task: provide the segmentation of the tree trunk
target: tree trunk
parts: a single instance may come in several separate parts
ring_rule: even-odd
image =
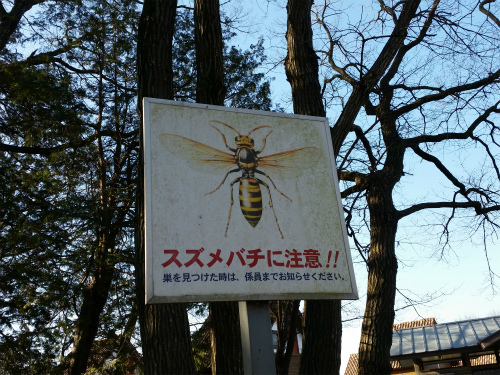
[[[218,0],[195,0],[194,9],[197,82],[196,101],[200,103],[218,105],[224,105],[226,90],[224,83],[223,44]],[[212,374],[243,374],[243,360],[241,348],[238,302],[215,302],[210,304],[211,326],[211,360]]]
[[[391,373],[391,367],[389,358],[392,341],[392,327],[394,320],[394,308],[396,285],[397,262],[395,254],[395,240],[398,222],[396,212],[392,202],[392,188],[387,186],[382,176],[372,183],[367,197],[370,214],[371,241],[368,262],[368,282],[367,299],[362,328],[359,351],[359,375],[382,375]]]
[[[138,170],[137,203],[136,260],[136,276],[138,308],[139,312],[145,374],[194,374],[195,370],[191,346],[189,326],[186,305],[181,303],[167,304],[145,305],[144,242],[144,194],[142,181],[144,177],[143,164],[143,147],[142,140],[143,128],[140,127],[140,146]],[[145,0],[139,26],[138,45],[138,89],[139,111],[142,116],[142,97],[150,97],[173,99],[172,44],[174,30],[177,0]]]
[[[84,292],[81,310],[78,316],[77,326],[75,331],[73,348],[70,361],[69,374],[74,375],[80,375],[86,372],[90,351],[98,331],[100,315],[106,303],[113,276],[114,268],[110,263],[105,265],[97,266],[100,270],[93,276],[93,280]]]
[[[341,300],[312,300],[306,301],[305,310],[305,318],[303,349],[301,357],[300,370],[300,374],[339,374],[341,361],[341,338],[342,334],[341,311]]]
[[[367,298],[360,342],[358,367],[360,375],[377,374],[391,374],[390,355],[390,350],[392,343],[392,328],[395,314],[394,307],[396,287],[397,261],[395,253],[395,242],[399,216],[392,199],[393,190],[403,174],[405,149],[397,130],[396,121],[390,108],[393,94],[391,89],[383,86],[381,98],[377,111],[377,116],[380,120],[383,138],[387,151],[385,164],[382,170],[374,172],[370,179],[370,186],[368,190],[367,201],[370,214],[370,246],[368,262],[368,277]]]
[[[379,172],[370,178],[368,201],[370,213],[371,240],[368,264],[369,270],[367,300],[359,351],[359,374],[389,374],[391,370],[389,358],[392,339],[392,326],[394,319],[394,304],[396,283],[397,263],[394,250],[397,225],[397,214],[392,201],[392,189],[401,176],[404,151],[398,147],[396,133],[393,121],[389,120],[382,126],[388,149],[388,154],[383,173]],[[358,114],[361,107],[368,99],[368,94],[379,81],[404,43],[409,25],[416,13],[420,4],[421,0],[407,0],[404,4],[399,18],[390,37],[379,56],[370,69],[353,88],[353,91],[345,107],[331,132],[334,152],[337,155]],[[384,121],[384,113],[377,113],[380,120]]]
[[[212,374],[243,374],[243,359],[241,345],[241,336],[240,331],[238,302],[218,302],[210,303],[211,327],[211,358]]]
[[[285,69],[287,78],[291,85],[294,113],[315,116],[326,116],[321,95],[321,89],[318,79],[318,59],[313,48],[312,38],[311,15],[312,0],[288,0],[287,11],[288,16],[286,37],[287,41],[287,55],[285,61]],[[341,303],[337,300],[312,300],[306,302],[303,350],[301,355],[300,374],[338,374],[340,369],[341,337]]]
[[[277,346],[275,356],[276,375],[288,375],[290,364],[297,335],[297,326],[299,314],[300,300],[290,301],[284,300],[286,301],[275,301],[276,310],[275,312],[277,331]]]
[[[287,47],[287,55],[285,59],[285,70],[287,79],[291,86],[294,113],[315,116],[325,116],[325,112],[322,100],[321,91],[321,87],[318,80],[318,58],[313,48],[311,18],[311,9],[313,0],[289,0],[287,6],[287,29],[286,33]]]
[[[219,0],[195,0],[194,9],[195,35],[196,62],[197,74],[197,82],[196,101],[199,103],[219,105],[224,105],[226,90],[224,83],[223,44],[219,10]]]
[[[108,181],[106,170],[106,160],[102,137],[97,137],[98,160],[97,177],[100,199],[99,204],[100,212],[97,224],[96,239],[97,244],[93,261],[89,266],[88,272],[91,276],[92,280],[84,291],[82,304],[76,325],[73,348],[70,357],[69,374],[74,375],[79,375],[86,372],[88,362],[92,346],[98,331],[101,314],[107,301],[114,273],[114,265],[108,258],[109,253],[115,246],[116,231],[112,228],[113,208],[115,204],[113,191],[117,181]],[[100,47],[98,96],[99,100],[99,109],[97,121],[97,130],[101,130],[104,108],[104,83],[103,78],[104,66],[103,57],[105,53],[104,48],[104,42]]]

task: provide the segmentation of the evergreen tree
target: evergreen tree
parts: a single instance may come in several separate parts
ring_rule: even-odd
[[[5,53],[3,75],[13,76],[11,87],[3,87],[6,110],[2,130],[4,143],[2,157],[12,161],[8,176],[11,188],[5,201],[22,210],[22,206],[12,199],[18,196],[16,190],[29,189],[33,196],[27,204],[28,217],[38,227],[22,229],[30,222],[14,218],[8,226],[2,221],[2,229],[18,235],[17,249],[1,258],[9,273],[18,269],[22,261],[36,260],[32,253],[44,260],[26,266],[28,276],[18,278],[20,284],[13,286],[12,293],[19,295],[22,305],[7,304],[4,316],[15,317],[22,323],[9,326],[11,337],[3,337],[13,353],[31,353],[34,361],[19,359],[14,362],[5,357],[6,366],[18,366],[17,373],[50,372],[41,369],[57,365],[67,355],[73,340],[70,373],[84,373],[95,336],[106,337],[122,333],[131,308],[131,268],[133,264],[131,233],[133,218],[132,208],[135,179],[135,161],[137,154],[137,120],[135,113],[134,41],[137,13],[134,2],[89,1],[81,4],[47,4],[29,20],[34,35],[22,35],[21,40],[39,45],[41,49],[53,48],[57,52],[35,52],[24,60],[16,61],[16,55]],[[129,297],[108,298],[111,285],[115,283],[128,286]],[[19,339],[29,334],[41,342],[32,341],[30,349]],[[44,205],[37,216],[28,212],[35,209],[37,198]],[[98,322],[105,305],[110,311],[104,324]],[[52,238],[53,246],[43,249],[47,240],[41,236]],[[45,234],[52,226],[59,229],[51,237]],[[5,262],[9,255],[16,255],[12,262]],[[48,311],[46,319],[39,311]],[[20,87],[19,82],[26,82],[26,87]],[[29,182],[29,178],[37,178],[36,182]],[[20,294],[24,289],[34,291]],[[27,316],[32,309],[32,317]]]
[[[83,116],[85,106],[79,92],[74,88],[71,75],[50,64],[42,64],[31,54],[31,61],[22,60],[13,47],[2,50],[0,66],[0,94],[2,110],[0,118],[1,143],[0,162],[2,181],[0,185],[0,284],[2,293],[0,323],[2,334],[0,338],[1,368],[8,373],[47,373],[68,348],[68,334],[72,331],[75,314],[74,303],[79,294],[78,283],[88,256],[86,250],[87,218],[92,216],[92,207],[86,195],[84,176],[88,173],[92,144],[84,141],[88,135]],[[18,35],[19,44],[26,39]]]
[[[136,39],[140,7],[136,1],[88,0],[84,1],[17,1],[9,12],[0,7],[0,30],[5,43],[0,55],[0,166],[2,180],[0,187],[0,371],[19,374],[57,373],[69,368],[73,374],[102,368],[102,363],[94,361],[92,345],[97,341],[112,344],[119,359],[113,363],[117,371],[123,370],[128,354],[123,349],[128,341],[140,346],[136,329],[137,309],[134,304],[135,264],[133,239],[135,190],[137,182],[138,134],[139,120],[136,113]],[[225,58],[229,105],[267,109],[271,106],[268,80],[254,72],[266,58],[260,41],[248,51],[226,46]],[[194,53],[192,13],[179,8],[174,55],[175,70],[179,77],[175,82],[187,82],[196,76],[192,60],[182,60]],[[195,101],[194,86],[184,85],[175,89],[175,99]],[[227,30],[224,34],[228,46],[233,35]],[[191,26],[184,29],[183,21],[190,18]],[[17,51],[28,51],[24,56]]]
[[[231,44],[231,39],[237,35],[230,29],[231,21],[227,19],[222,23],[224,83],[227,90],[224,99],[224,105],[229,107],[266,110],[273,110],[271,99],[270,79],[257,69],[267,60],[263,44],[263,39],[259,39],[256,43],[251,45],[249,50],[244,51]],[[196,61],[194,31],[194,18],[193,9],[180,9],[177,14],[173,45],[173,83],[175,100],[196,102]]]

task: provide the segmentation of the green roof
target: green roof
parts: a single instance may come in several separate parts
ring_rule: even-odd
[[[435,324],[419,327],[399,329],[394,330],[392,344],[390,353],[391,357],[422,354],[432,352],[469,348],[476,347],[484,349],[500,340],[500,316],[440,324]]]

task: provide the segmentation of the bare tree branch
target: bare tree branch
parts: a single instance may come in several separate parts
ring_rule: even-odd
[[[332,132],[332,142],[335,156],[338,154],[345,138],[349,132],[354,121],[369,92],[370,92],[383,75],[396,54],[403,44],[407,34],[407,29],[417,10],[420,4],[420,0],[407,0],[404,4],[399,18],[389,39],[376,60],[370,69],[360,82],[355,86],[345,108],[334,126]]]
[[[489,116],[493,113],[500,113],[500,101],[497,101],[494,105],[485,110],[480,116],[478,116],[464,132],[445,132],[433,135],[428,135],[426,134],[404,140],[404,144],[411,147],[423,143],[435,143],[440,142],[446,140],[457,139],[455,140],[471,138],[475,129],[483,122],[485,122]]]
[[[488,10],[485,9],[484,5],[487,4],[495,2],[497,0],[483,0],[479,5],[479,10],[483,13],[490,19],[499,27],[500,27],[500,20]]]
[[[34,6],[45,2],[48,0],[15,0],[11,10],[8,14],[2,4],[0,11],[0,51],[4,49],[13,33],[15,32],[19,25],[20,21],[24,14],[30,10]],[[65,2],[70,2],[74,0],[54,0],[52,1]]]
[[[398,52],[387,73],[381,80],[381,86],[387,86],[399,69],[405,55],[413,48],[420,44],[426,35],[431,25],[434,18],[437,7],[441,0],[434,0],[431,9],[430,9],[426,20],[423,25],[417,38],[407,44],[402,46]]]
[[[480,80],[466,84],[457,86],[451,87],[438,93],[425,96],[416,100],[410,104],[401,107],[395,110],[394,113],[398,117],[413,110],[418,108],[427,103],[428,103],[443,99],[452,95],[456,96],[458,94],[463,92],[481,88],[490,84],[498,82],[500,77],[500,69],[495,72]]]
[[[415,153],[423,159],[432,163],[437,167],[440,172],[448,178],[459,190],[462,195],[466,198],[466,189],[465,185],[460,182],[444,165],[438,158],[423,151],[417,146],[413,146],[412,149]]]
[[[365,134],[360,126],[354,125],[353,124],[353,129],[355,133],[358,138],[362,143],[366,152],[370,163],[370,168],[369,166],[370,171],[376,170],[375,169],[377,161],[373,154],[373,152],[369,142],[365,135]]]
[[[473,208],[479,211],[481,210],[481,203],[472,201],[466,202],[444,201],[440,202],[427,202],[414,205],[406,209],[398,211],[398,217],[401,218],[405,217],[417,212],[428,209],[453,208]]]

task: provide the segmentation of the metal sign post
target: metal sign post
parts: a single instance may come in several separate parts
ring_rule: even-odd
[[[245,375],[261,375],[276,374],[270,317],[269,310],[269,301],[239,301],[240,326],[244,367],[244,371]]]

